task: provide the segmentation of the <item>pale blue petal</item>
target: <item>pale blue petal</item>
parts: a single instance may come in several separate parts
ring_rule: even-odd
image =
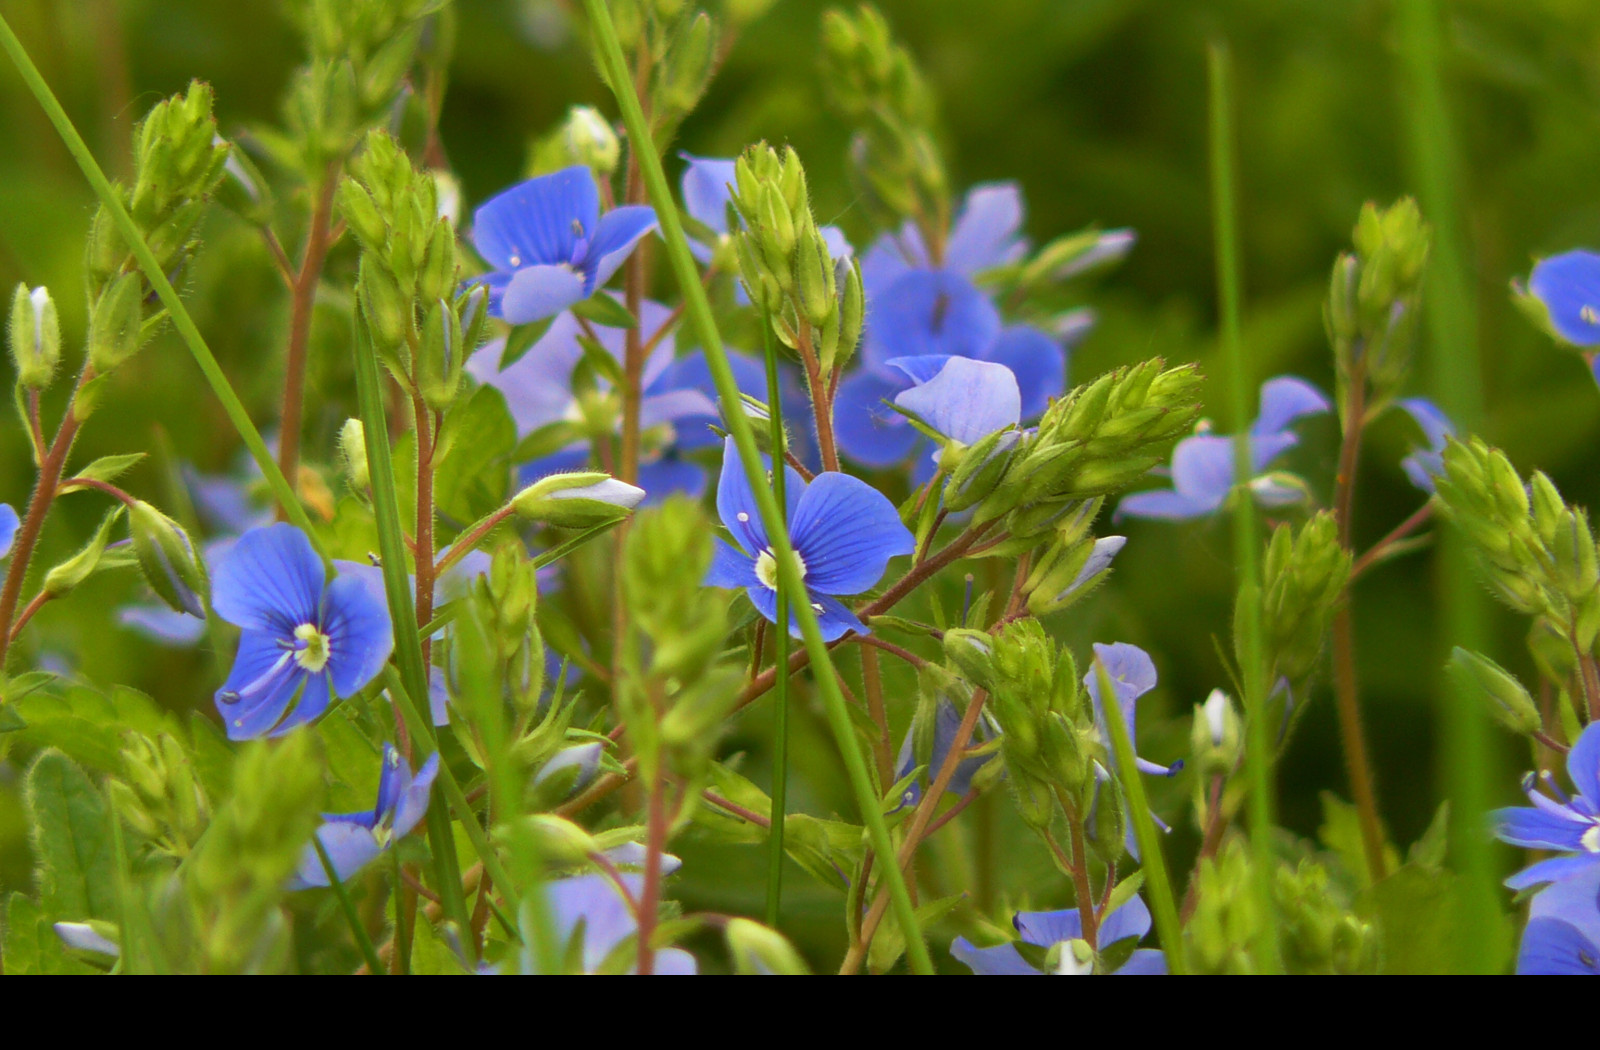
[[[1168,520],[1187,520],[1207,516],[1217,508],[1208,502],[1202,503],[1168,489],[1162,489],[1137,493],[1121,499],[1113,516],[1114,520],[1127,517]]]
[[[1198,435],[1183,439],[1173,451],[1172,472],[1175,491],[1210,511],[1220,508],[1234,484],[1234,439],[1227,437],[1208,435]]]
[[[926,268],[932,265],[920,232],[912,222],[906,222],[898,233],[886,232],[875,241],[860,260],[864,290],[869,302],[885,291],[897,280],[912,268]]]
[[[838,447],[849,458],[868,467],[885,468],[902,462],[922,437],[904,417],[883,404],[906,389],[908,383],[863,368],[841,381],[834,403],[834,428]]]
[[[1542,260],[1533,269],[1528,284],[1530,292],[1544,303],[1554,329],[1571,344],[1584,347],[1600,345],[1600,319],[1595,319],[1600,308],[1600,254],[1584,250],[1575,250]]]
[[[593,174],[586,166],[573,166],[551,174],[527,180],[488,200],[475,211],[472,238],[478,253],[497,270],[516,270],[533,265],[571,262],[579,241],[591,238],[599,221],[599,197]]]
[[[1580,794],[1593,805],[1600,805],[1600,721],[1585,728],[1576,741],[1567,757],[1567,770],[1572,782]]]
[[[531,323],[557,314],[589,296],[584,274],[565,263],[529,265],[518,269],[506,286],[500,301],[499,316],[509,324],[516,325]]]
[[[304,683],[294,707],[270,730],[269,737],[281,736],[302,725],[308,724],[321,716],[327,709],[331,701],[329,681],[329,674],[316,674],[302,673],[299,677],[303,678]]]
[[[1082,915],[1076,907],[1046,912],[1018,912],[1013,919],[1013,924],[1024,942],[1046,948],[1059,943],[1083,938]]]
[[[322,628],[329,639],[330,655],[327,667],[338,695],[344,697],[354,695],[379,673],[393,649],[393,630],[387,605],[376,598],[359,576],[341,574],[327,588]]]
[[[965,938],[958,938],[951,944],[950,955],[967,966],[977,975],[1042,975],[1040,971],[1027,963],[1013,945],[1005,944],[989,948],[976,948]]]
[[[285,638],[291,637],[297,626],[315,621],[323,589],[323,567],[305,534],[292,524],[280,523],[249,531],[219,558],[212,572],[212,606],[220,618],[248,630],[272,631]]]
[[[730,589],[743,588],[754,588],[762,586],[755,574],[753,557],[738,550],[719,537],[714,542],[712,563],[705,581],[705,585]]]
[[[1282,431],[1298,420],[1307,416],[1331,411],[1332,403],[1322,391],[1312,384],[1296,376],[1285,375],[1269,379],[1262,385],[1260,395],[1260,414],[1251,429],[1253,435],[1262,436]]]
[[[1066,354],[1058,343],[1045,333],[1029,326],[1016,325],[1004,328],[981,355],[982,359],[1004,365],[1013,372],[1022,395],[1021,419],[1034,419],[1048,407],[1050,399],[1060,396],[1065,387],[1066,371]]]
[[[851,258],[854,254],[854,249],[843,231],[839,227],[832,225],[819,226],[818,231],[831,258],[834,262]]]
[[[1014,182],[979,184],[970,189],[955,221],[945,250],[945,265],[966,275],[1017,260],[1026,250],[1026,245],[1018,237],[1024,212],[1020,187]]]
[[[267,733],[278,723],[304,677],[303,672],[274,633],[247,630],[242,633],[236,658],[228,678],[214,696],[214,703],[223,720],[230,740],[250,739]]]
[[[1529,919],[1556,918],[1573,925],[1592,941],[1600,944],[1600,865],[1592,865],[1579,874],[1548,886],[1533,897],[1529,905]]]
[[[743,548],[753,557],[769,547],[770,543],[736,447],[731,437],[724,441],[724,457],[718,485],[717,506],[722,521]],[[786,518],[791,523],[795,521],[797,508],[807,485],[798,473],[785,465]],[[770,472],[770,460],[763,455],[763,466]]]
[[[1513,890],[1520,891],[1546,882],[1557,882],[1583,874],[1600,864],[1600,854],[1584,854],[1576,856],[1555,857],[1538,862],[1505,879],[1503,884]]]
[[[858,594],[877,583],[892,557],[913,553],[914,537],[901,521],[892,502],[863,481],[842,473],[826,472],[817,476],[805,489],[790,524],[794,545],[804,564],[806,589],[831,596]]]
[[[952,358],[947,354],[894,358],[883,363],[885,368],[904,375],[912,384],[924,384],[932,381]]]
[[[698,975],[697,961],[689,952],[678,948],[657,949],[654,957],[653,968],[653,975]]]
[[[436,751],[424,763],[415,776],[405,788],[396,806],[392,827],[394,838],[399,839],[412,831],[425,815],[429,802],[431,787],[438,773],[440,758]]]
[[[934,378],[899,394],[894,403],[915,413],[938,433],[968,446],[995,432],[1019,424],[1021,417],[1021,396],[1017,381],[1010,369],[1001,364],[951,356]]]
[[[1169,971],[1164,952],[1156,949],[1138,949],[1132,953],[1122,967],[1115,971],[1113,975],[1167,975]]]
[[[629,205],[616,208],[602,217],[589,250],[588,278],[585,287],[586,292],[591,294],[596,288],[604,285],[633,251],[639,240],[657,228],[657,220],[653,208],[641,205]]]
[[[14,542],[16,533],[19,527],[19,517],[15,509],[8,504],[0,504],[0,559],[8,555]]]
[[[120,623],[161,644],[177,647],[187,647],[196,644],[205,633],[205,621],[189,614],[176,612],[162,602],[121,607],[116,614]]]
[[[1528,807],[1510,807],[1495,810],[1490,814],[1495,836],[1503,841],[1526,848],[1543,849],[1571,852],[1581,850],[1583,834],[1596,826],[1592,822],[1577,819],[1575,815],[1570,818]]]
[[[1151,931],[1152,918],[1146,903],[1136,894],[1120,907],[1103,917],[1098,934],[1099,944],[1107,946],[1128,938],[1141,939]]]
[[[372,830],[357,824],[339,821],[322,824],[316,833],[340,882],[346,882],[382,853]],[[330,884],[325,869],[315,848],[308,844],[303,852],[299,866],[288,887],[292,889],[326,887]]]
[[[979,358],[1001,331],[1000,316],[989,299],[966,279],[948,270],[916,270],[906,273],[868,305],[868,322],[878,362],[897,357],[943,354]]]
[[[697,500],[704,492],[707,481],[706,469],[699,465],[673,456],[669,456],[649,462],[640,463],[638,470],[638,486],[647,493],[640,506],[656,506],[673,494],[683,494]]]
[[[851,632],[863,635],[871,633],[869,628],[845,605],[829,595],[818,593],[807,594],[817,618],[821,635],[824,641],[834,641]],[[797,621],[791,616],[791,636],[802,637]],[[776,622],[774,601],[774,615],[770,618]]]
[[[681,189],[685,211],[689,216],[719,235],[728,233],[727,208],[732,196],[730,188],[736,181],[736,162],[731,159],[697,157],[686,153],[679,153],[688,163],[682,176]]]

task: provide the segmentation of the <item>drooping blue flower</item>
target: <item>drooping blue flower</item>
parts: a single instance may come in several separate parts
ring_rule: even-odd
[[[413,778],[408,762],[390,745],[385,742],[376,804],[372,810],[343,814],[324,814],[324,822],[316,834],[339,880],[345,882],[408,834],[422,819],[427,810],[431,786],[438,772],[439,754],[430,755]],[[327,873],[314,846],[308,845],[290,885],[291,889],[329,886]]]
[[[1136,724],[1137,700],[1156,686],[1158,677],[1153,661],[1143,649],[1129,643],[1097,644],[1092,647],[1096,656],[1110,678],[1118,710],[1126,726],[1129,740],[1137,745]],[[1083,681],[1093,700],[1097,724],[1109,752],[1112,747],[1098,669],[1092,665],[1084,676]],[[1180,760],[1169,767],[1136,756],[1136,766],[1142,772],[1165,776],[1175,775],[1184,765]]]
[[[1431,495],[1435,490],[1435,479],[1444,472],[1443,454],[1448,438],[1456,432],[1453,424],[1435,404],[1423,397],[1399,400],[1398,406],[1408,413],[1421,429],[1427,443],[1425,447],[1415,447],[1401,462],[1401,467],[1414,486]]]
[[[15,536],[20,524],[19,517],[15,509],[8,504],[0,504],[0,559],[8,556],[15,540]]]
[[[581,936],[582,973],[597,973],[610,953],[637,932],[637,921],[629,901],[609,876],[596,874],[585,874],[547,883],[543,888],[547,914],[564,958],[574,936]],[[699,972],[694,957],[683,949],[667,948],[656,950],[653,971],[656,975],[694,975]],[[636,903],[642,894],[643,877],[633,872],[621,872],[620,880],[629,897]],[[521,963],[522,972],[529,975],[542,973],[532,947],[524,947]],[[530,931],[523,939],[526,946],[535,943]],[[664,857],[674,868],[677,859]],[[531,918],[525,913],[523,919],[525,926]]]
[[[592,294],[609,280],[643,237],[657,227],[654,209],[640,205],[620,206],[601,216],[599,194],[592,171],[587,166],[576,166],[525,181],[488,200],[475,211],[472,238],[478,252],[494,269],[476,281],[489,287],[491,314],[518,326],[555,315]]]
[[[891,558],[914,551],[914,539],[887,498],[860,480],[839,472],[821,472],[808,485],[794,469],[785,466],[786,520],[809,602],[817,614],[823,638],[832,641],[851,631],[868,634],[868,628],[836,597],[859,594],[877,583]],[[707,585],[744,589],[762,617],[776,623],[777,563],[732,438],[725,441],[723,464],[717,494],[718,513],[738,546],[717,540]],[[799,637],[799,629],[791,616],[791,632]]]
[[[1136,493],[1121,500],[1113,517],[1183,520],[1209,516],[1220,509],[1235,486],[1234,438],[1201,432],[1177,443],[1169,471],[1174,487]],[[1326,396],[1312,384],[1295,376],[1280,376],[1268,380],[1261,388],[1260,414],[1251,427],[1249,437],[1253,475],[1248,486],[1258,502],[1269,507],[1299,502],[1305,496],[1302,489],[1264,473],[1273,460],[1299,443],[1299,438],[1290,427],[1302,418],[1331,411],[1332,405]]]
[[[1600,346],[1600,253],[1580,249],[1567,252],[1539,261],[1533,269],[1528,284],[1528,291],[1545,306],[1553,329],[1564,339],[1578,348]]]
[[[951,700],[941,697],[936,706],[934,735],[929,763],[923,775],[908,785],[897,808],[919,805],[924,789],[924,779],[930,787],[944,763],[963,717]],[[993,756],[980,756],[959,760],[945,793],[959,797],[966,794],[971,787],[972,778]],[[907,777],[915,767],[914,744],[915,724],[907,731],[896,759],[895,774],[897,779]],[[975,747],[992,734],[998,734],[998,728],[985,710],[981,716],[968,747]]]
[[[1532,806],[1499,808],[1491,814],[1495,835],[1503,841],[1527,848],[1556,851],[1565,855],[1539,861],[1506,879],[1504,884],[1517,891],[1548,882],[1558,882],[1595,870],[1600,864],[1600,723],[1593,723],[1583,730],[1567,756],[1567,771],[1576,793],[1568,798],[1547,774],[1544,780],[1552,795],[1539,791],[1539,778],[1529,773],[1523,786]]]
[[[1581,874],[1554,884],[1535,894],[1529,906],[1529,921],[1524,931],[1515,971],[1520,975],[1600,975],[1600,866],[1593,866]]]
[[[343,573],[326,582],[323,567],[303,532],[291,525],[280,523],[249,531],[224,553],[212,570],[212,607],[219,617],[244,629],[232,671],[214,699],[230,740],[282,734],[321,715],[334,697],[352,696],[376,676],[392,651],[393,635],[387,606],[374,598],[361,578]]]
[[[1083,939],[1082,915],[1077,908],[1048,912],[1020,912],[1014,916],[1013,923],[1024,943],[1047,949],[1060,945],[1059,960],[1056,970],[1046,971],[1027,962],[1012,942],[988,948],[976,948],[963,936],[952,943],[951,954],[978,975],[1071,975],[1081,973],[1070,947],[1071,942]],[[1097,932],[1097,940],[1102,950],[1129,938],[1143,939],[1152,927],[1151,915],[1141,898],[1134,896],[1126,903],[1103,917]],[[1114,973],[1118,975],[1164,975],[1168,972],[1164,952],[1154,949],[1136,949]]]

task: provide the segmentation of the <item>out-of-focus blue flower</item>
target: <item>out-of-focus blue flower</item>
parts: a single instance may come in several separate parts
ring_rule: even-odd
[[[548,883],[543,888],[548,916],[563,956],[575,933],[582,937],[581,959],[584,973],[596,973],[612,951],[637,932],[637,921],[627,898],[609,876],[586,874]],[[682,949],[668,948],[655,952],[654,973],[658,975],[693,975],[698,973],[697,964],[692,955]],[[643,888],[643,878],[636,873],[622,872],[619,879],[634,902],[639,901]],[[542,974],[532,948],[524,948],[521,962],[523,974]],[[531,931],[523,939],[528,946],[534,943]],[[529,923],[529,916],[525,914],[522,922]]]
[[[1221,508],[1235,485],[1233,437],[1199,433],[1177,443],[1170,468],[1173,487],[1131,494],[1120,502],[1113,516],[1179,520],[1209,516]],[[1251,427],[1249,437],[1253,475],[1249,486],[1257,501],[1269,507],[1299,502],[1304,496],[1303,490],[1264,473],[1272,461],[1298,443],[1299,439],[1290,427],[1304,417],[1329,412],[1332,406],[1327,397],[1313,385],[1295,376],[1281,376],[1268,380],[1261,388],[1260,414]]]
[[[1536,894],[1529,905],[1529,921],[1524,931],[1515,971],[1520,975],[1600,975],[1600,866],[1593,866],[1581,874],[1554,884]]]
[[[592,171],[587,166],[576,166],[525,181],[490,199],[475,211],[472,238],[479,254],[494,270],[475,280],[489,288],[491,313],[516,326],[550,317],[590,296],[614,274],[642,238],[657,227],[654,209],[640,205],[620,206],[601,216],[599,194]]]
[[[1083,939],[1082,915],[1077,908],[1051,912],[1020,912],[1012,919],[1022,942],[1047,949],[1060,945],[1059,962],[1055,971],[1046,971],[1028,963],[1012,943],[986,948],[976,948],[965,938],[958,938],[952,943],[951,954],[978,975],[1071,975],[1081,973],[1070,945]],[[1152,924],[1150,913],[1141,898],[1134,896],[1125,904],[1103,917],[1096,938],[1103,949],[1128,938],[1142,939],[1150,931]],[[1119,975],[1164,975],[1168,972],[1164,952],[1154,949],[1136,949],[1114,974]]]
[[[926,447],[920,434],[901,415],[886,405],[917,383],[912,375],[890,363],[901,359],[953,356],[1003,365],[1011,371],[1019,391],[1019,419],[1031,419],[1042,413],[1051,398],[1061,393],[1065,382],[1065,356],[1062,346],[1043,331],[1023,325],[1004,327],[992,302],[963,276],[950,270],[908,270],[874,298],[869,292],[867,338],[860,355],[861,367],[842,381],[835,402],[835,429],[839,446],[851,458],[870,467],[887,467],[899,463],[920,446]],[[919,477],[932,474],[932,465],[919,455],[916,462]]]
[[[1027,241],[1019,234],[1025,212],[1020,187],[1012,181],[978,184],[969,190],[946,241],[941,268],[968,278],[984,270],[1021,259],[1027,253]],[[940,264],[932,258],[919,228],[909,220],[899,231],[882,235],[862,257],[863,280],[869,294],[885,287],[910,269],[931,269]]]
[[[219,617],[244,629],[230,676],[214,697],[230,740],[282,734],[321,715],[335,696],[351,696],[375,677],[392,651],[393,635],[387,607],[374,598],[361,578],[345,573],[325,582],[323,566],[303,532],[291,525],[280,523],[247,532],[213,566],[212,607]]]
[[[1408,413],[1421,429],[1427,443],[1426,447],[1416,447],[1401,462],[1401,467],[1414,486],[1431,495],[1435,490],[1435,479],[1444,472],[1443,454],[1448,438],[1456,432],[1453,424],[1435,404],[1423,397],[1399,400],[1398,406]]]
[[[20,524],[18,515],[14,508],[8,504],[0,504],[0,559],[8,556],[15,540],[15,536]]]
[[[1528,848],[1556,851],[1566,855],[1540,861],[1504,880],[1506,886],[1519,891],[1545,882],[1558,882],[1600,867],[1600,722],[1586,726],[1567,756],[1567,771],[1576,793],[1568,798],[1547,774],[1545,782],[1555,797],[1539,790],[1539,778],[1529,773],[1523,785],[1532,807],[1506,807],[1491,813],[1495,835],[1507,843]]]
[[[808,485],[794,469],[785,466],[786,520],[809,602],[817,613],[823,638],[831,641],[850,631],[866,634],[869,629],[836,597],[858,594],[877,583],[892,557],[913,552],[913,537],[900,520],[896,509],[884,496],[860,480],[838,472],[821,472]],[[739,546],[717,540],[707,585],[744,589],[760,614],[776,623],[776,560],[734,444],[727,439],[717,495],[718,513]],[[799,630],[791,617],[791,632],[799,637]]]
[[[908,785],[897,808],[919,805],[924,790],[923,779],[930,785],[942,767],[963,717],[951,700],[942,697],[937,701],[933,743],[929,763],[924,775]],[[992,756],[979,756],[959,761],[945,792],[959,797],[970,791],[972,779]],[[905,778],[915,766],[914,745],[915,725],[907,731],[896,759],[896,779]],[[976,746],[988,733],[999,733],[985,711],[968,746]]]
[[[601,376],[580,395],[573,387],[573,374],[585,354],[578,337],[584,331],[572,313],[563,313],[525,355],[504,370],[499,370],[499,345],[492,343],[468,361],[467,371],[480,381],[496,387],[505,398],[520,438],[553,424],[567,424],[587,434],[556,452],[520,466],[519,477],[525,484],[552,473],[583,469],[592,459],[594,438],[603,434],[615,448],[621,420],[621,395]],[[679,455],[716,444],[709,427],[721,419],[702,354],[698,353],[676,361],[673,334],[668,330],[651,353],[642,372],[641,445],[638,485],[647,492],[646,505],[679,491],[698,497],[705,489],[706,471]],[[728,356],[740,389],[765,399],[765,372],[755,360],[736,353]],[[670,321],[671,310],[649,300],[641,305],[640,325],[648,338]],[[625,351],[626,331],[598,325],[592,327],[602,347],[621,364]]]
[[[1136,743],[1136,708],[1138,699],[1155,687],[1158,680],[1157,671],[1149,655],[1139,647],[1128,643],[1096,644],[1092,648],[1110,679],[1118,710],[1127,728],[1129,740]],[[1098,669],[1092,665],[1082,680],[1094,703],[1097,724],[1109,750],[1111,738],[1106,723],[1107,714]],[[1172,776],[1182,768],[1181,760],[1168,767],[1136,756],[1136,766],[1142,772],[1165,776]]]
[[[960,446],[970,445],[995,432],[1019,425],[1021,414],[1021,395],[1015,375],[1004,364],[951,356],[932,355],[919,357],[897,358],[886,363],[909,377],[916,384],[895,397],[894,404],[911,412],[935,431]]]
[[[703,264],[708,264],[730,236],[729,209],[732,199],[731,188],[736,180],[736,160],[724,158],[699,157],[680,151],[680,155],[687,163],[680,183],[685,212],[693,219],[708,229],[717,239],[708,245],[697,240],[690,240],[690,252]],[[817,228],[834,262],[853,256],[853,248],[841,230],[832,224]],[[741,284],[737,293],[741,304],[749,303]]]
[[[328,814],[316,834],[339,880],[345,882],[411,831],[426,814],[431,786],[438,772],[439,758],[437,753],[431,755],[413,777],[410,766],[393,747],[385,743],[376,805],[372,810],[345,814]],[[291,889],[329,886],[327,873],[314,846],[308,845],[290,885]]]
[[[1600,346],[1600,254],[1585,250],[1574,250],[1539,261],[1533,269],[1528,284],[1528,290],[1546,308],[1552,328],[1564,339],[1578,348]]]

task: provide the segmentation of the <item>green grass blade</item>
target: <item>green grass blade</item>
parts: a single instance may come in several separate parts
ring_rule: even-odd
[[[632,147],[638,156],[648,195],[655,208],[668,259],[683,295],[689,321],[701,342],[729,430],[737,447],[766,530],[774,548],[779,575],[790,592],[800,594],[803,588],[783,515],[768,486],[751,424],[745,413],[711,309],[694,262],[605,0],[584,0],[593,30],[600,62],[617,99]],[[792,602],[815,673],[828,721],[842,756],[874,850],[883,861],[880,868],[906,941],[908,962],[915,973],[933,973],[931,962],[902,873],[892,859],[896,853],[842,695],[826,643],[822,639],[815,613],[807,602]]]
[[[337,900],[371,974],[384,975],[386,971],[333,864],[318,836],[314,834],[311,841]]]
[[[774,770],[772,782],[765,922],[775,929],[779,920],[782,886],[788,767],[788,725],[789,592],[784,577],[780,575],[776,589],[777,617],[774,633],[774,666],[778,671],[773,690],[774,714]],[[774,498],[778,506],[786,507],[785,484],[786,466],[781,462],[785,439],[782,417],[778,365],[770,318],[763,313],[762,323],[765,363],[767,372],[770,439],[775,461],[772,473]]]

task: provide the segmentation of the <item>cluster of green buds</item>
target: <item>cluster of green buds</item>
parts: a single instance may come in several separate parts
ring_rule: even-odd
[[[291,961],[290,927],[278,906],[289,878],[297,868],[319,820],[324,791],[323,766],[312,735],[301,732],[274,743],[255,742],[240,752],[235,762],[231,794],[194,847],[182,870],[192,921],[186,924],[199,937],[197,968],[210,973],[271,972],[286,969]]]
[[[1090,529],[1104,501],[1098,497],[1075,505],[1055,525],[1054,534],[1042,548],[1024,585],[1029,611],[1038,617],[1066,609],[1092,593],[1109,575],[1112,561],[1126,543],[1126,537],[1116,535],[1096,538]]]
[[[1445,473],[1438,481],[1437,495],[1444,513],[1462,530],[1489,589],[1514,610],[1552,625],[1580,654],[1591,651],[1600,628],[1600,571],[1595,540],[1585,509],[1566,504],[1549,478],[1537,471],[1526,485],[1503,453],[1475,438],[1466,443],[1451,441],[1444,454]]]
[[[773,329],[784,344],[805,354],[814,352],[824,376],[843,366],[855,350],[864,320],[865,301],[859,266],[853,258],[836,266],[812,212],[803,167],[792,147],[780,153],[763,142],[750,147],[736,162],[732,202],[745,227],[735,240],[741,278],[753,305],[772,317]]]
[[[995,635],[972,629],[951,629],[944,634],[945,655],[965,678],[989,692],[988,708],[1001,729],[1001,755],[1024,822],[1044,833],[1055,819],[1058,800],[1069,802],[1080,816],[1089,813],[1095,762],[1110,768],[1103,741],[1095,727],[1092,706],[1086,700],[1071,652],[1054,642],[1036,619],[1012,621]],[[1096,814],[1113,822],[1121,818],[1113,799],[1104,796]],[[1121,844],[1120,830],[1106,828],[1094,837],[1104,845]]]
[[[495,692],[496,699],[508,696],[517,708],[525,712],[535,710],[544,685],[545,650],[537,619],[538,597],[536,565],[527,556],[521,544],[507,543],[496,549],[491,559],[490,570],[476,581],[469,597],[479,608],[492,651],[488,662],[497,669],[501,679]]]
[[[1253,951],[1261,925],[1272,917],[1260,915],[1256,896],[1251,887],[1252,869],[1247,850],[1238,837],[1230,839],[1216,856],[1204,858],[1199,865],[1195,908],[1185,928],[1189,967],[1192,973],[1215,975],[1255,974],[1261,972]]]
[[[1414,200],[1405,197],[1385,210],[1369,202],[1363,207],[1353,233],[1354,251],[1341,254],[1334,265],[1325,313],[1325,322],[1337,365],[1341,398],[1359,372],[1371,386],[1377,402],[1385,400],[1404,383],[1409,367],[1424,268],[1428,257],[1431,233]]]
[[[397,142],[385,132],[372,132],[338,192],[338,207],[362,247],[357,293],[375,349],[400,381],[416,391],[431,408],[442,411],[452,404],[460,389],[463,365],[482,339],[487,323],[487,291],[480,284],[461,289],[454,226],[438,212],[438,186],[432,175],[416,170]]]
[[[1167,458],[1174,443],[1191,430],[1198,414],[1199,374],[1192,364],[1170,369],[1159,358],[1104,374],[1049,405],[1035,434],[1012,452],[1004,470],[975,508],[974,523],[982,523],[1006,516],[1005,528],[1014,541],[1034,541],[1018,549],[1028,549],[1052,536],[1058,522],[1081,502],[1121,491]]]
[[[1322,511],[1295,527],[1283,523],[1275,528],[1268,543],[1262,571],[1262,615],[1266,655],[1275,678],[1286,678],[1293,686],[1305,680],[1316,667],[1333,613],[1344,592],[1352,567],[1351,554],[1339,543],[1337,526],[1332,512]],[[1239,624],[1235,625],[1235,639],[1247,636]],[[1235,616],[1246,612],[1241,602]]]
[[[1460,688],[1483,701],[1493,718],[1506,728],[1520,735],[1530,735],[1543,729],[1543,719],[1529,692],[1515,676],[1487,657],[1455,646],[1446,667]]]
[[[645,67],[649,72],[647,113],[654,142],[670,141],[682,121],[699,102],[715,70],[720,31],[711,17],[704,11],[691,6],[683,0],[614,0],[609,4],[618,39],[625,52],[635,56],[634,68]],[[599,62],[600,73],[605,76],[605,63]]]
[[[1314,859],[1304,858],[1294,867],[1281,863],[1274,874],[1273,891],[1281,933],[1280,941],[1286,973],[1310,975],[1353,975],[1376,972],[1379,941],[1377,927],[1357,915],[1337,891],[1326,868]]]
[[[210,87],[197,81],[184,93],[159,102],[140,123],[135,133],[135,174],[132,188],[118,185],[116,190],[165,274],[173,275],[183,268],[197,245],[195,231],[209,197],[220,181],[230,147],[216,136]],[[105,375],[134,354],[150,337],[165,314],[152,300],[151,287],[103,203],[94,216],[86,251],[90,296],[88,354],[94,372]]]
[[[430,22],[448,19],[447,0],[294,0],[286,9],[307,42],[309,62],[297,72],[285,102],[285,120],[294,161],[308,182],[320,182],[328,166],[347,157],[365,129],[381,121],[400,94],[425,42],[437,49],[450,33],[428,33]]]
[[[915,219],[926,231],[939,233],[929,243],[938,244],[949,222],[949,184],[942,158],[934,140],[934,99],[908,51],[894,41],[887,20],[874,8],[865,4],[852,13],[836,9],[826,12],[822,23],[823,79],[834,107],[858,127],[852,146],[853,171],[866,204],[885,225],[897,225],[906,218]]]
[[[210,822],[207,798],[182,745],[167,732],[152,738],[132,730],[124,735],[121,776],[108,780],[108,789],[123,821],[138,833],[153,852],[181,860],[188,854]]]

